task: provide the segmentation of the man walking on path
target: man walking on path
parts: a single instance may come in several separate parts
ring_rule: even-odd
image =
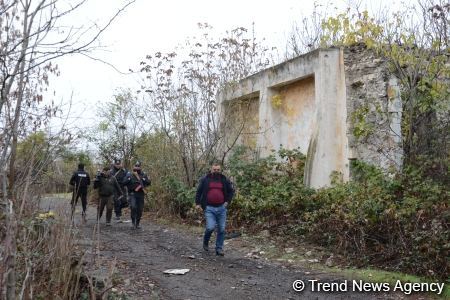
[[[146,174],[141,170],[141,165],[138,161],[134,166],[132,172],[128,172],[126,176],[123,184],[127,187],[130,201],[131,218],[133,227],[133,229],[140,229],[140,220],[142,216],[146,191],[145,188],[150,185],[150,180]]]
[[[116,190],[120,188],[118,185],[116,180],[111,176],[109,168],[105,167],[96,177],[94,181],[94,189],[98,189],[99,201],[98,199],[97,218],[98,222],[101,218],[106,205],[106,225],[109,226],[111,225],[112,211],[114,206],[113,201],[113,195],[118,192]]]
[[[215,246],[216,255],[224,256],[223,248],[225,232],[227,208],[234,195],[234,190],[230,181],[221,172],[221,166],[217,163],[213,163],[210,172],[200,179],[196,194],[196,207],[199,209],[203,209],[206,221],[206,227],[203,240],[203,248],[205,251],[209,251],[209,241],[213,232],[217,226],[216,248]]]
[[[122,209],[128,206],[128,200],[126,187],[123,185],[127,172],[128,171],[124,168],[120,159],[116,159],[113,166],[111,170],[112,179],[116,181],[120,189],[116,189],[113,198],[114,207],[116,222],[122,222],[121,218],[122,214]]]
[[[71,219],[73,217],[78,200],[78,198],[81,198],[82,206],[82,215],[83,221],[86,221],[87,196],[87,190],[90,183],[90,178],[88,173],[84,171],[84,164],[79,162],[78,166],[78,170],[74,172],[69,182],[70,185],[73,186],[73,190],[71,204]]]

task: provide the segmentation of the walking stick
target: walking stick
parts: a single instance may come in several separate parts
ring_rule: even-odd
[[[74,219],[75,203],[75,196],[76,198],[75,191],[75,186],[73,186],[72,189],[71,206],[71,219],[72,223]]]

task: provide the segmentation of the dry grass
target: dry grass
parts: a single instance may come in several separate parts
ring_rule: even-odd
[[[75,239],[76,231],[71,223],[69,212],[64,205],[55,205],[53,210],[43,211],[39,209],[38,198],[30,198],[22,214],[17,216],[16,239],[17,248],[16,259],[17,293],[18,299],[77,299],[79,288],[78,284],[82,269],[83,253],[76,251]],[[47,202],[40,206],[45,208]]]
[[[88,271],[97,266],[100,248],[98,224],[93,229],[91,246],[87,247],[78,241],[79,233],[75,223],[71,221],[69,204],[70,198],[66,195],[54,195],[41,199],[37,197],[29,198],[19,202],[25,203],[21,214],[16,213],[15,229],[16,235],[16,255],[14,268],[16,277],[16,299],[106,299],[109,291],[114,285],[112,281],[115,270],[115,262],[110,263],[106,274],[102,277],[104,287],[100,289],[96,285],[97,279]],[[89,251],[93,255],[86,255]]]

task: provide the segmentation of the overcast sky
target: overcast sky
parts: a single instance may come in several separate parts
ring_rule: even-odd
[[[300,15],[301,11],[312,10],[312,1],[291,0],[273,1],[258,1],[230,0],[226,1],[204,0],[166,0],[162,1],[144,0],[136,0],[136,2],[127,8],[114,22],[102,37],[100,41],[103,46],[102,50],[95,51],[92,55],[113,65],[121,71],[127,73],[130,68],[135,69],[146,54],[150,54],[158,51],[172,51],[177,45],[181,44],[188,38],[198,33],[197,23],[206,22],[213,26],[216,31],[221,32],[240,26],[250,29],[254,21],[257,37],[266,38],[269,45],[283,43],[284,37],[289,31],[295,17]],[[129,87],[133,89],[137,87],[135,76],[121,74],[108,65],[80,56],[68,56],[56,61],[62,74],[58,77],[51,80],[49,92],[55,95],[54,99],[68,102],[72,94],[73,105],[78,107],[74,112],[74,116],[80,116],[80,106],[85,112],[82,117],[86,122],[94,117],[93,110],[96,102],[110,100],[117,89]],[[81,23],[93,23],[104,24],[110,16],[114,14],[124,1],[118,0],[89,0],[87,5],[73,19],[74,25]]]
[[[251,29],[253,22],[257,38],[265,38],[269,46],[278,46],[282,55],[285,42],[294,22],[300,20],[302,15],[309,15],[312,11],[315,2],[309,0],[226,0],[137,0],[118,17],[101,38],[102,50],[95,51],[92,55],[113,65],[125,74],[130,68],[134,70],[145,55],[160,51],[170,51],[190,37],[198,34],[197,23],[208,23],[221,33],[239,26]],[[68,103],[71,98],[74,106],[72,110],[73,121],[81,128],[95,123],[95,112],[97,103],[110,100],[119,88],[130,88],[134,90],[139,86],[134,75],[123,75],[107,65],[81,56],[67,56],[57,61],[61,74],[58,78],[51,78],[49,92],[57,102]],[[74,26],[97,23],[102,26],[126,1],[124,0],[90,0],[70,21]],[[331,6],[346,6],[347,0],[335,0]]]

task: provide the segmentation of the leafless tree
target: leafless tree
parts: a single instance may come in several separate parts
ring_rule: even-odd
[[[198,172],[214,158],[218,158],[217,153],[218,142],[223,136],[217,123],[217,107],[216,98],[218,91],[226,86],[231,86],[241,79],[266,67],[271,63],[266,48],[262,47],[253,34],[249,33],[246,28],[237,28],[228,32],[224,38],[214,40],[209,34],[211,27],[207,24],[198,24],[203,33],[200,37],[189,40],[183,51],[188,51],[187,58],[183,58],[174,52],[164,54],[159,52],[148,56],[141,64],[141,71],[145,76],[142,90],[147,94],[144,98],[148,115],[154,115],[158,129],[164,132],[178,152],[185,176],[185,181],[188,186],[193,186]]]
[[[105,24],[93,24],[89,26],[68,26],[64,23],[66,18],[81,8],[88,0],[80,0],[68,2],[59,0],[5,0],[0,2],[0,161],[1,197],[1,206],[2,220],[6,220],[6,225],[2,226],[1,237],[2,242],[1,281],[1,294],[7,299],[15,299],[16,280],[15,271],[15,258],[16,250],[15,239],[17,226],[16,221],[16,214],[18,210],[23,211],[22,205],[18,203],[15,191],[17,146],[20,139],[25,137],[30,131],[35,131],[45,124],[48,119],[56,114],[57,108],[53,105],[42,106],[43,96],[43,90],[48,83],[50,74],[57,74],[58,70],[52,60],[65,55],[87,53],[96,47],[96,41],[122,11],[136,0],[127,1]]]

